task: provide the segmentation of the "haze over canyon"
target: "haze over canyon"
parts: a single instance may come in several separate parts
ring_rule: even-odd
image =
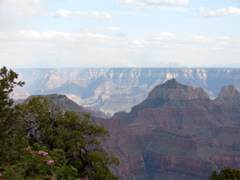
[[[169,79],[176,78],[181,83],[193,86],[194,87],[202,87],[208,94],[212,98],[217,97],[221,87],[229,85],[235,85],[236,89],[240,90],[240,69],[228,68],[64,68],[60,69],[14,69],[19,75],[19,80],[25,81],[25,85],[23,89],[16,89],[12,96],[15,99],[25,99],[30,95],[63,94],[80,105],[86,107],[97,109],[102,111],[110,117],[116,112],[121,111],[130,111],[131,107],[139,103],[145,99],[150,91],[156,86],[167,81]]]
[[[189,179],[194,180],[202,180],[209,179],[211,172],[215,170],[219,171],[223,167],[228,166],[239,169],[240,159],[240,142],[239,138],[240,134],[240,94],[236,89],[234,85],[224,86],[220,89],[218,97],[212,100],[204,89],[181,84],[177,80],[173,78],[160,85],[153,88],[145,99],[140,103],[132,107],[130,113],[122,112],[117,112],[111,119],[98,118],[94,117],[92,122],[103,126],[110,132],[110,136],[104,143],[104,148],[109,150],[115,154],[120,160],[120,166],[111,170],[122,180],[170,180],[174,179],[183,180]],[[64,110],[73,110],[83,114],[84,109],[79,106],[64,95],[48,95],[44,97],[54,100],[53,105],[60,107]]]

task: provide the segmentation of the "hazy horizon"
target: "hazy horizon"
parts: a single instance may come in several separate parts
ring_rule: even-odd
[[[135,67],[136,68],[184,68],[213,67],[240,68],[240,63],[239,59],[240,55],[240,0],[213,0],[209,1],[195,0],[107,0],[103,1],[91,0],[60,0],[56,1],[44,0],[0,0],[0,65],[10,68],[101,68]]]

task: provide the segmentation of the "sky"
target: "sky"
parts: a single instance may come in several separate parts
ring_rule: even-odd
[[[12,68],[49,68],[78,67],[236,67],[240,67],[240,0],[0,0],[0,65]]]

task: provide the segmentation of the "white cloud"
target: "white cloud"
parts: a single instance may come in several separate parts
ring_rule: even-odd
[[[56,12],[51,14],[53,17],[66,18],[67,18],[71,17],[75,14],[71,12],[63,9],[61,9],[57,11]]]
[[[162,32],[159,34],[155,35],[154,39],[159,40],[157,41],[168,40],[174,40],[176,38],[175,35],[172,34],[168,32]]]
[[[156,4],[160,5],[164,5],[168,4],[173,5],[179,5],[188,4],[190,0],[124,0],[124,3],[132,5],[145,6],[153,4],[158,5]]]
[[[224,16],[235,15],[239,15],[240,13],[240,8],[231,7],[227,8],[225,8],[214,10],[207,9],[203,7],[199,8],[200,15],[203,17],[213,17]]]
[[[41,8],[41,4],[42,0],[0,0],[0,16],[5,17],[3,18],[7,20],[5,21],[11,21],[16,18],[16,23],[18,23],[17,21],[21,19],[23,19],[30,16],[44,16],[60,18],[82,17],[86,17],[99,18],[107,19],[112,18],[111,14],[107,12],[99,12],[95,11],[91,12],[83,11],[72,12],[64,9],[59,9],[58,11],[51,13],[53,12],[48,12],[42,9]],[[1,23],[3,24],[5,24],[6,23]],[[1,22],[1,18],[0,21]]]
[[[217,39],[224,40],[228,40],[226,41],[230,40],[230,38],[226,36],[220,36],[216,38],[219,38]]]
[[[86,16],[100,18],[112,18],[111,14],[110,14],[106,12],[95,12],[97,11],[93,12],[83,12],[85,11],[81,12],[82,11],[75,13],[80,16]]]
[[[188,42],[195,43],[208,43],[212,41],[214,39],[206,37],[197,35],[184,35],[186,36],[181,35],[177,35],[167,32],[162,32],[158,34],[157,34],[151,38],[155,41],[155,44],[157,40],[159,44],[160,43],[167,43],[165,42],[173,43],[171,42],[176,43],[181,42],[181,43],[185,42],[190,43]]]
[[[30,30],[19,30],[21,31],[4,32],[0,32],[0,64],[7,65],[11,64],[21,67],[38,66],[44,67],[49,65],[59,67],[69,66],[80,67],[93,66],[97,67],[106,66],[115,66],[121,64],[130,64],[133,66],[156,66],[170,62],[176,62],[176,60],[180,60],[189,64],[194,63],[193,59],[198,59],[198,62],[202,62],[206,60],[206,64],[216,60],[217,61],[222,58],[228,54],[228,57],[233,61],[239,57],[239,39],[233,39],[226,36],[215,37],[211,38],[197,35],[179,35],[168,32],[163,32],[147,38],[122,36],[106,35],[98,33],[68,33],[53,31],[46,31],[42,32]],[[114,27],[104,28],[107,29],[117,30],[119,28]],[[38,62],[42,62],[37,65],[35,64]]]
[[[235,41],[226,36],[221,36],[213,38],[197,35],[178,35],[167,32],[162,32],[153,36],[149,38],[132,37],[122,36],[106,35],[98,33],[68,33],[53,31],[48,31],[42,32],[30,30],[18,30],[20,31],[4,32],[0,32],[0,41],[5,42],[10,42],[14,43],[14,42],[37,43],[54,43],[52,44],[61,43],[70,43],[81,44],[92,43],[92,45],[97,44],[97,45],[102,44],[108,48],[117,47],[149,47],[147,46],[154,47],[158,47],[162,45],[171,45],[184,47],[182,45],[186,47],[196,46],[205,48],[212,47],[216,46],[220,42],[225,45]],[[117,30],[120,28],[114,27],[109,27],[105,28],[99,28],[99,30]]]
[[[0,2],[0,22],[1,26],[0,27],[0,31],[2,30],[6,31],[7,30],[19,29],[28,24],[28,20],[26,17],[34,15],[38,12],[39,15],[39,13],[41,4],[41,0],[3,0],[1,1]]]
[[[113,31],[120,31],[121,29],[122,28],[114,27],[98,27],[94,28],[89,28],[85,29],[85,32],[98,32]]]
[[[182,51],[183,50],[188,50],[190,51],[194,49],[200,52],[215,51],[223,51],[221,50],[227,51],[232,50],[236,50],[238,49],[238,45],[237,40],[230,39],[229,37],[225,36],[215,37],[211,37],[213,38],[197,35],[180,35],[172,34],[168,32],[162,32],[152,37],[150,41],[152,45],[154,44],[153,48],[157,47],[165,49],[171,49],[174,51],[173,52],[178,50]]]
[[[213,25],[210,27],[214,28],[218,28],[220,26],[218,25]]]
[[[67,10],[61,9],[59,10],[54,13],[49,14],[49,16],[61,18],[65,18],[78,17],[86,17],[103,18],[112,18],[111,14],[106,12],[95,12],[97,11],[91,12],[81,11],[75,12],[71,12]]]
[[[130,5],[136,6],[135,10],[140,11],[138,10],[143,10],[148,9],[146,10],[158,9],[166,11],[167,11],[186,12],[186,8],[183,6],[179,6],[182,5],[189,4],[190,0],[123,0],[119,2],[122,3],[124,3]]]
[[[8,41],[14,43],[16,42],[33,43],[43,44],[44,43],[56,44],[61,43],[66,44],[70,43],[77,44],[83,44],[90,43],[94,44],[94,43],[98,44],[101,43],[105,44],[109,44],[112,42],[116,43],[120,43],[121,42],[120,38],[113,36],[109,36],[101,34],[93,33],[75,33],[77,34],[71,33],[67,33],[54,31],[50,31],[42,32],[30,30],[18,30],[20,31],[4,32],[0,32],[0,41]]]
[[[178,5],[183,4],[188,4],[189,2],[189,0],[146,0],[146,2],[150,3],[165,4],[174,4]]]
[[[112,18],[112,15],[110,13],[104,12],[99,12],[95,11],[91,12],[83,11],[72,12],[64,9],[61,9],[53,13],[50,13],[41,9],[28,8],[26,11],[22,11],[17,15],[24,16],[44,16],[48,17],[63,18],[69,18],[82,17],[86,17],[99,18],[108,19]]]
[[[5,3],[18,4],[27,3],[30,4],[28,3],[33,4],[38,4],[42,1],[40,0],[1,0],[0,3]]]
[[[107,30],[114,31],[119,31],[121,29],[117,27],[108,27]]]
[[[231,48],[235,47],[237,40],[232,39],[229,37],[225,36],[211,37],[213,38],[197,35],[179,35],[173,34],[169,32],[162,32],[151,37],[147,38],[135,37],[121,36],[101,34],[102,31],[116,31],[120,29],[116,27],[107,27],[105,28],[98,28],[94,29],[99,33],[92,33],[89,31],[86,33],[69,33],[53,31],[48,31],[42,32],[30,30],[21,30],[9,32],[0,32],[0,41],[5,42],[10,42],[14,44],[15,42],[33,43],[49,43],[54,44],[61,43],[66,44],[70,43],[75,44],[90,44],[94,46],[101,44],[108,48],[119,47],[137,47],[153,47],[151,48],[168,46],[169,47],[172,45],[176,47],[184,45],[186,47],[190,47],[195,46],[204,48],[215,47],[219,47],[219,43],[220,43],[227,48]]]

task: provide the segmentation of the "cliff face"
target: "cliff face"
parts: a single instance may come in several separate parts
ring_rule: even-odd
[[[121,179],[151,179],[155,180],[162,179],[183,179],[194,179],[198,180],[207,179],[213,170],[219,170],[225,166],[230,166],[234,168],[240,168],[240,139],[238,138],[240,135],[240,98],[239,93],[234,86],[227,86],[222,88],[217,99],[211,100],[203,89],[183,85],[172,79],[163,84],[156,87],[150,92],[146,100],[132,108],[131,112],[127,113],[118,113],[113,118],[107,121],[99,120],[96,122],[105,126],[110,132],[111,136],[107,142],[108,148],[116,154],[120,158],[121,162],[118,172]]]
[[[143,101],[154,87],[169,80],[169,79],[176,78],[178,82],[196,87],[201,87],[212,97],[217,97],[220,87],[231,84],[235,85],[236,89],[240,89],[240,69],[212,69],[168,68],[116,68],[112,69],[104,68],[80,68],[72,69],[18,69],[14,70],[19,74],[19,79],[25,81],[26,83],[23,90],[17,90],[13,95],[13,99],[23,98],[29,95],[42,94],[64,94],[69,98],[78,103],[79,105],[98,109],[106,113],[114,114],[115,112],[122,111],[130,111],[131,107]]]

